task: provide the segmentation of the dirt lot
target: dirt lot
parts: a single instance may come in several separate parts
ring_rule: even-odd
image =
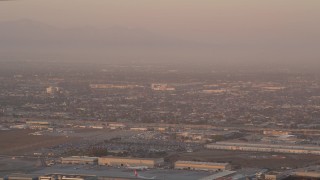
[[[294,168],[299,167],[303,167],[307,165],[320,164],[320,156],[312,155],[304,155],[286,154],[264,153],[246,152],[234,151],[204,150],[199,151],[191,153],[185,153],[177,155],[172,157],[172,159],[189,160],[201,161],[218,162],[231,162],[232,165],[245,168],[250,167],[263,168],[268,167],[274,169],[279,169],[282,167],[289,167]]]
[[[68,142],[77,140],[79,138],[68,138],[64,136],[41,136],[29,135],[29,133],[35,132],[31,130],[11,130],[9,131],[0,131],[0,155],[22,155],[31,153],[35,151],[40,148],[46,147],[50,147],[56,145]]]

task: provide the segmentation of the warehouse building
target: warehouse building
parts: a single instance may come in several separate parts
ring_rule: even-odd
[[[308,178],[309,179],[320,179],[320,172],[318,171],[298,171],[293,173],[293,178],[294,176],[297,180],[299,178],[304,179]]]
[[[262,144],[244,143],[224,142],[216,142],[218,143],[209,144],[205,146],[206,148],[211,149],[230,150],[245,151],[266,152],[286,153],[301,154],[309,154],[320,155],[320,147],[316,146],[306,146],[300,145],[302,146],[294,145],[296,146],[291,145],[287,145],[281,144],[282,145],[272,144]]]
[[[9,176],[2,178],[5,180],[38,180],[38,176],[37,175],[27,174],[10,174],[12,175],[7,175]]]
[[[40,129],[40,130],[44,129],[48,129],[51,125],[51,123],[46,121],[26,121],[26,126],[30,128],[31,129]]]
[[[153,159],[141,158],[131,158],[113,157],[102,157],[98,158],[98,163],[99,165],[118,166],[122,167],[129,166],[145,166],[149,168],[152,168],[162,166],[164,162],[164,159],[162,158]]]
[[[40,175],[39,180],[96,180],[99,179],[95,176],[91,175],[79,175],[75,174],[71,175],[65,174],[47,174],[49,175],[41,176]]]
[[[268,173],[264,175],[264,179],[267,180],[277,180],[284,179],[286,176],[283,174],[279,172],[275,172],[271,171],[272,172],[268,172]]]
[[[228,163],[218,163],[206,162],[188,161],[176,161],[174,167],[176,169],[194,170],[202,170],[209,171],[226,170],[231,170],[231,165]]]
[[[98,162],[98,158],[96,157],[80,156],[73,156],[69,157],[65,157],[61,158],[61,163],[64,164],[97,164]]]

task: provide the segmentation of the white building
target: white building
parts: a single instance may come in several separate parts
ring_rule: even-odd
[[[98,162],[98,158],[96,157],[80,156],[73,156],[69,157],[62,157],[61,159],[61,163],[64,164],[97,164]]]
[[[205,147],[209,149],[233,150],[238,151],[245,151],[266,152],[286,153],[301,154],[309,154],[320,155],[320,147],[318,146],[305,146],[301,145],[301,146],[296,145],[292,146],[293,145],[277,144],[265,144],[245,143],[224,142],[216,142],[218,143],[208,144]]]
[[[188,161],[176,161],[174,165],[174,168],[177,169],[195,170],[203,170],[207,171],[214,170],[212,171],[221,170],[229,170],[231,169],[231,165],[228,163],[218,163],[206,162]]]

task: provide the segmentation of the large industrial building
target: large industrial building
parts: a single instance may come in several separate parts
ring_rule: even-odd
[[[39,180],[96,180],[99,179],[95,176],[91,175],[79,175],[75,174],[73,175],[61,174],[50,174],[42,176],[41,177],[40,175]]]
[[[61,163],[64,164],[97,164],[98,162],[98,158],[96,157],[80,156],[73,156],[69,157],[62,157],[61,159]]]
[[[42,130],[43,129],[47,129],[51,126],[50,122],[44,121],[26,121],[27,128],[28,127],[31,129],[38,129]]]
[[[162,158],[153,159],[141,158],[130,158],[114,157],[110,157],[106,156],[108,157],[101,157],[98,159],[98,163],[99,165],[118,166],[145,166],[149,168],[152,168],[162,166],[164,162],[164,159]]]
[[[176,88],[170,87],[169,88],[168,84],[160,83],[154,83],[152,84],[151,85],[151,89],[157,91],[174,91],[175,89]]]
[[[38,180],[38,176],[37,175],[27,174],[13,174],[9,175],[3,178],[3,180]]]
[[[292,178],[290,179],[302,179],[315,180],[319,180],[320,178],[320,171],[297,171],[292,173]]]
[[[264,179],[267,180],[277,180],[284,179],[286,176],[283,174],[279,172],[275,172],[271,171],[273,172],[269,172],[264,175]]]
[[[309,154],[320,155],[320,147],[318,146],[306,146],[300,145],[302,146],[294,145],[295,146],[280,144],[282,145],[272,144],[264,144],[244,143],[223,142],[216,142],[218,143],[209,144],[205,146],[206,148],[210,149],[231,150],[245,151],[266,152],[286,153],[301,154]]]
[[[210,171],[225,170],[229,170],[231,169],[231,165],[228,163],[218,163],[206,162],[188,161],[176,161],[174,165],[174,168],[177,169],[194,170],[201,170]]]

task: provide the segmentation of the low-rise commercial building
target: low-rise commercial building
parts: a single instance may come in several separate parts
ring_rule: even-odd
[[[318,171],[319,172],[315,171],[296,171],[298,172],[294,172],[293,175],[295,177],[300,177],[301,179],[304,178],[316,178],[320,179],[320,172]]]
[[[2,178],[5,180],[38,180],[38,176],[37,175],[27,174],[10,174],[12,175],[7,175],[9,176]]]
[[[265,135],[279,136],[288,135],[291,133],[287,131],[283,131],[271,130],[264,130],[263,133]]]
[[[148,129],[149,128],[141,127],[134,127],[130,128],[130,130],[135,131],[147,131]]]
[[[188,161],[176,161],[174,165],[174,168],[177,169],[197,170],[213,171],[220,170],[231,170],[231,165],[228,163],[218,163],[206,162]]]
[[[282,173],[278,172],[272,172],[274,171],[270,172],[264,175],[264,179],[267,180],[279,180],[285,178],[285,177]]]
[[[247,143],[243,143],[223,142],[216,142],[218,143],[208,144],[205,147],[209,149],[233,150],[244,151],[266,152],[284,153],[303,154],[309,154],[320,155],[320,147],[316,146],[306,146],[300,145],[302,146],[294,145],[296,146],[280,144],[282,145],[272,144],[263,144]]]
[[[126,128],[126,125],[122,123],[109,123],[108,126],[110,129],[121,129]]]
[[[113,157],[102,157],[98,158],[98,163],[99,165],[118,166],[124,167],[129,166],[145,166],[149,168],[152,168],[162,166],[164,162],[164,159],[162,158],[153,159],[149,158],[131,158]]]
[[[46,121],[26,121],[27,128],[28,127],[31,129],[41,129],[39,130],[44,129],[48,129],[51,125],[51,123]]]
[[[61,163],[64,164],[97,164],[98,162],[98,158],[96,157],[80,156],[73,156],[69,157],[62,157],[61,159]]]
[[[47,175],[41,176],[40,175],[39,180],[96,180],[98,179],[97,176],[81,175],[75,174],[71,175],[67,174],[49,174]]]

